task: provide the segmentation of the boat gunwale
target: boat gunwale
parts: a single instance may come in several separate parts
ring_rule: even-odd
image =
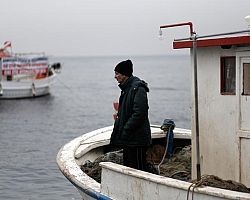
[[[96,181],[90,177],[81,170],[79,166],[76,162],[76,152],[80,146],[85,146],[80,150],[86,152],[83,154],[78,154],[82,156],[87,153],[91,150],[104,145],[108,144],[109,139],[93,142],[86,142],[101,134],[105,134],[107,138],[109,138],[113,126],[107,126],[109,127],[101,128],[96,130],[82,135],[74,139],[68,143],[63,146],[60,150],[57,155],[57,163],[61,171],[64,175],[77,189],[94,198],[98,199],[102,199],[109,198],[102,194],[101,193],[101,184]],[[192,183],[161,176],[138,170],[110,162],[103,162],[99,164],[104,168],[128,175],[151,181],[184,190],[188,190],[189,187]],[[213,196],[231,199],[250,199],[249,193],[245,193],[218,188],[206,186],[207,187],[201,187],[195,188],[195,192],[203,194],[213,195]],[[157,128],[152,128],[153,132],[152,137],[155,138],[159,138],[164,137],[163,132]],[[176,128],[176,137],[183,137],[177,134],[183,132],[187,134],[186,138],[191,138],[191,134],[190,130],[184,129],[180,129]],[[86,149],[89,151],[85,151]]]
[[[121,165],[115,163],[109,162],[101,162],[100,165],[101,167],[118,173],[123,174],[152,182],[158,184],[166,185],[166,186],[188,191],[190,186],[192,185],[192,183],[175,179],[154,174],[138,170]],[[214,187],[206,186],[203,186],[199,187],[195,187],[193,192],[197,193],[209,195],[222,198],[226,198],[234,200],[240,200],[238,199],[245,200],[249,200],[250,198],[250,194],[248,193],[240,192],[229,190]],[[191,192],[193,187],[191,187],[190,192]]]
[[[106,128],[98,129],[94,131],[84,134],[74,139],[68,143],[63,146],[59,151],[57,155],[57,163],[59,168],[66,178],[75,186],[79,189],[80,189],[84,192],[93,197],[97,197],[100,192],[100,183],[99,183],[93,179],[83,172],[77,164],[75,160],[75,152],[79,146],[80,146],[82,141],[86,140],[102,132],[107,130],[107,126]]]
[[[101,134],[105,134],[109,138],[112,130],[114,126],[109,126],[107,127],[101,128],[87,133],[80,136],[74,139],[63,146],[59,151],[56,158],[58,166],[60,170],[69,181],[77,188],[87,194],[97,199],[100,198],[107,198],[101,194],[101,184],[96,181],[81,170],[79,166],[76,162],[76,156],[75,154],[79,147],[84,145],[81,151],[86,153],[82,154],[80,153],[81,156],[87,153],[91,150],[99,146],[103,146],[103,144],[108,144],[109,139],[95,142],[83,144],[87,141],[92,138]],[[152,125],[151,129],[152,133],[152,138],[158,138],[165,137],[165,135],[159,126]],[[175,136],[177,138],[183,138],[180,133],[184,132],[186,139],[191,138],[191,131],[187,129],[176,128],[174,132],[176,133]],[[87,149],[89,151],[84,151]],[[79,159],[79,154],[78,157]]]

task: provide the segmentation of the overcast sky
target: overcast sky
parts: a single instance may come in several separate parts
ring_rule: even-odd
[[[192,21],[195,29],[198,35],[204,35],[216,33],[245,30],[247,26],[244,17],[250,14],[250,0],[122,0],[13,0],[1,0],[0,35],[0,44],[7,40],[12,42],[13,51],[18,52],[27,52],[42,51],[54,56],[78,56],[135,55],[160,55],[176,53],[180,53],[184,50],[172,50],[172,42],[174,38],[187,37],[189,33],[188,27],[176,28],[167,29],[163,31],[164,36],[164,40],[158,40],[159,25]]]

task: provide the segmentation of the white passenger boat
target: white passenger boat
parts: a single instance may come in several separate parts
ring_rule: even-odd
[[[49,60],[47,56],[43,53],[37,53],[15,54],[8,51],[8,48],[12,46],[10,42],[6,42],[3,48],[0,48],[0,99],[14,99],[21,98],[34,97],[46,95],[50,93],[50,88],[53,83],[55,78],[61,67],[60,63],[49,64]]]
[[[192,183],[137,170],[110,162],[104,162],[100,164],[102,168],[101,183],[97,182],[81,170],[80,166],[89,160],[93,160],[106,151],[108,146],[112,127],[108,127],[85,134],[73,140],[62,147],[57,156],[57,163],[64,176],[77,188],[84,200],[93,199],[107,199],[126,200],[130,199],[149,200],[155,199],[160,200],[180,200],[187,199],[216,200],[228,199],[237,200],[250,199],[250,193],[235,191],[202,185],[203,175],[213,175],[222,179],[245,186],[248,190],[250,186],[250,92],[250,36],[248,30],[202,36],[198,36],[193,30],[193,26],[191,22],[160,26],[161,29],[170,27],[185,26],[190,26],[190,37],[174,40],[173,45],[174,49],[190,48],[193,75],[192,92],[192,131],[175,128],[174,133],[174,145],[179,140],[183,142],[191,137],[192,149],[192,179],[197,181]],[[151,127],[153,141],[158,142],[166,136],[160,128]]]

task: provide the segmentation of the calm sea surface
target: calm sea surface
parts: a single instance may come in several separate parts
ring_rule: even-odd
[[[114,78],[114,66],[119,62],[125,59],[131,59],[134,64],[134,74],[149,83],[150,92],[148,96],[150,108],[149,113],[151,124],[161,124],[165,118],[170,118],[174,120],[177,127],[190,128],[191,102],[191,70],[189,56],[153,56],[151,57],[68,57],[53,58],[52,60],[61,62],[63,65],[62,71],[52,88],[50,95],[33,99],[9,100],[0,100],[0,200],[7,200],[13,199],[26,200],[71,200],[80,199],[80,196],[72,184],[62,175],[57,166],[56,161],[56,155],[61,146],[78,136],[89,131],[106,126],[112,125],[113,121],[112,117],[113,111],[112,102],[118,99],[120,91]]]

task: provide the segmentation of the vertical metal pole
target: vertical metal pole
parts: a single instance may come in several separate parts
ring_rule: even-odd
[[[0,96],[4,95],[3,94],[2,81],[2,58],[0,58]]]
[[[0,84],[2,80],[2,58],[0,58]]]
[[[194,91],[195,99],[194,97],[195,103],[194,107],[195,113],[195,121],[196,139],[196,162],[197,176],[197,180],[200,180],[201,178],[200,161],[200,151],[199,134],[199,118],[198,101],[198,89],[197,72],[197,41],[196,34],[194,34],[192,35],[193,45],[193,54],[194,72]]]
[[[197,180],[199,180],[201,179],[200,160],[200,152],[199,133],[199,120],[198,101],[198,90],[197,71],[197,38],[196,34],[193,30],[193,26],[191,22],[187,22],[189,23],[183,23],[166,25],[160,26],[160,30],[162,28],[167,28],[186,25],[190,26],[190,30],[191,38],[193,42],[193,54],[194,76],[194,92],[195,98],[194,96],[195,103],[194,107],[195,115],[195,123],[196,141],[196,162],[197,176]],[[189,37],[188,39],[190,39]]]
[[[3,58],[0,58],[0,84],[3,78],[3,74],[2,76],[3,70]]]

